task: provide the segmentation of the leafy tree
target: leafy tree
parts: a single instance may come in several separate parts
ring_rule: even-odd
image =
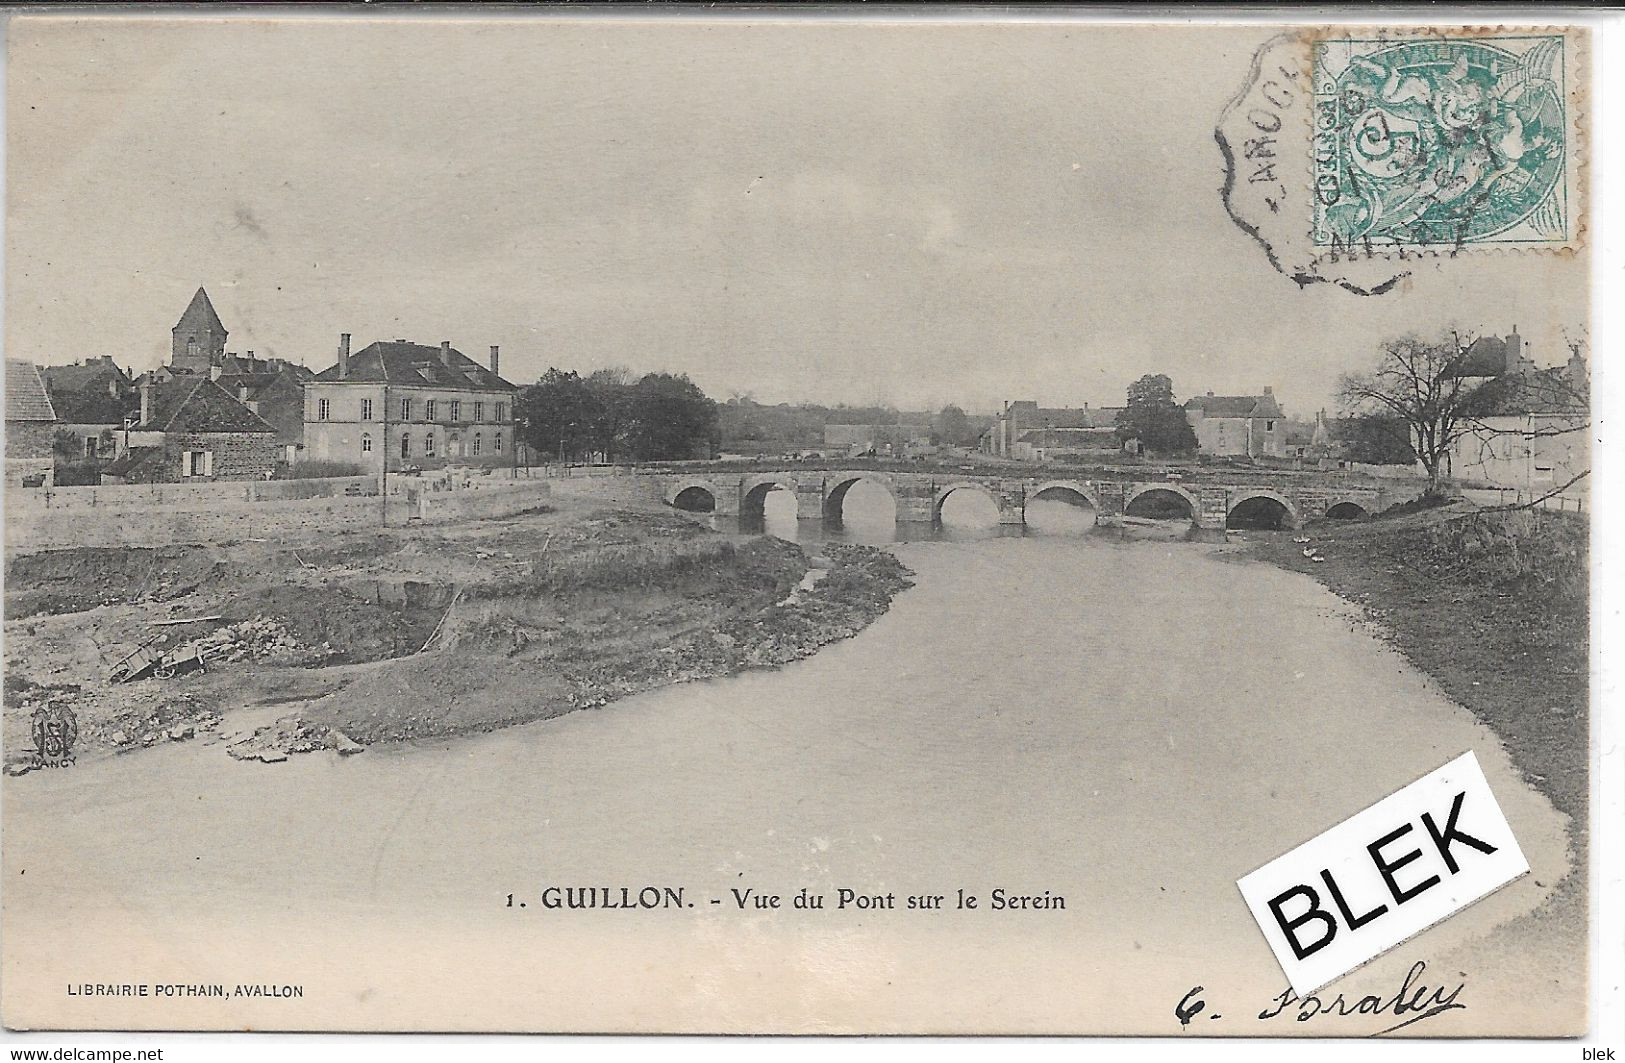
[[[932,433],[935,442],[955,446],[967,446],[974,445],[980,435],[964,410],[956,405],[950,404],[943,407],[933,420]]]
[[[720,444],[720,421],[717,405],[684,375],[653,373],[643,377],[631,388],[628,405],[629,417],[626,442],[633,459],[647,461],[676,460],[712,456]]]
[[[1197,449],[1196,437],[1183,408],[1175,401],[1171,379],[1164,374],[1146,374],[1127,388],[1127,405],[1117,416],[1117,430],[1121,440],[1138,439],[1144,448],[1160,454],[1189,454]]]
[[[1369,464],[1414,466],[1418,459],[1411,443],[1409,426],[1403,419],[1393,415],[1370,413],[1341,419],[1333,426],[1336,438],[1343,444],[1345,456],[1352,461]]]
[[[585,380],[586,386],[600,406],[601,416],[596,423],[594,445],[605,461],[614,462],[620,454],[632,420],[631,401],[632,390],[637,378],[631,370],[622,365],[593,371]]]
[[[556,455],[561,460],[576,460],[593,452],[602,438],[605,411],[599,397],[576,372],[550,368],[536,384],[524,389],[517,404],[522,417],[521,430],[526,443],[543,455]]]

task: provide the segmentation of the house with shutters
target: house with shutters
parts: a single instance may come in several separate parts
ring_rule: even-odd
[[[118,457],[103,471],[103,483],[196,483],[217,481],[270,479],[280,457],[277,429],[205,375],[188,374],[169,381],[147,376],[138,383],[139,404],[134,424],[120,433]]]
[[[401,340],[376,342],[351,355],[349,333],[340,337],[337,362],[305,384],[304,460],[343,462],[368,470],[433,469],[453,465],[481,466],[510,465],[514,459],[514,405],[519,389],[499,376],[499,348],[490,346],[489,365],[481,365],[444,341],[437,347]]]
[[[1212,392],[1187,400],[1184,409],[1196,435],[1200,451],[1207,455],[1261,457],[1285,457],[1288,453],[1286,415],[1274,396],[1272,387],[1264,387],[1262,395],[1216,396]]]

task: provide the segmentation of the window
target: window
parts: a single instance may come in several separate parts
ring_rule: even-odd
[[[503,450],[502,441],[502,433],[499,431],[494,434],[494,440],[493,447],[494,451],[499,453]]]
[[[372,419],[372,414],[373,408],[371,399],[362,399],[360,402],[360,419],[364,421],[368,421]]]
[[[83,456],[86,458],[95,458],[98,454],[98,442],[96,437],[92,436],[88,436],[84,438]]]
[[[457,400],[450,400],[449,404],[450,412],[450,420],[455,422],[460,420],[460,409],[461,403]]]
[[[1267,420],[1265,428],[1266,431],[1275,431],[1275,420]]]
[[[481,453],[482,443],[480,433],[476,432],[473,437],[472,444],[472,455],[477,456]]]
[[[202,476],[212,476],[212,451],[183,451],[181,473],[183,477]]]
[[[431,432],[425,434],[424,449],[424,454],[432,458],[435,454],[435,435]]]
[[[400,416],[402,421],[410,421],[412,418],[413,399],[404,397],[401,401],[401,412]]]
[[[425,402],[425,419],[433,422],[436,418],[436,400],[430,399]]]
[[[410,439],[409,435],[403,433],[400,442],[400,457],[405,458],[410,457]]]
[[[373,448],[371,436],[367,433],[362,433],[360,441],[360,449],[363,454],[371,453]]]
[[[480,401],[476,401],[473,405],[473,420],[477,422],[484,420],[484,403]]]
[[[318,420],[325,421],[329,419],[330,411],[330,399],[323,398],[318,400]]]
[[[502,423],[506,418],[506,403],[497,403],[495,406],[495,420]]]

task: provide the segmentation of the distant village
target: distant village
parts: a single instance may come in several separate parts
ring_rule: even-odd
[[[491,346],[483,364],[443,342],[434,347],[401,339],[375,342],[352,353],[349,334],[339,336],[334,363],[319,373],[280,358],[263,359],[226,350],[228,331],[201,287],[173,329],[170,363],[135,378],[108,355],[56,367],[6,360],[6,474],[8,486],[197,482],[269,479],[296,471],[306,476],[441,468],[449,464],[488,466],[515,463],[514,404],[520,389],[499,376],[499,347]]]
[[[553,456],[530,453],[519,429],[524,389],[502,378],[497,345],[479,362],[444,341],[432,346],[403,339],[377,341],[352,352],[350,334],[339,336],[332,364],[319,371],[281,359],[228,351],[229,332],[201,287],[174,326],[169,364],[135,377],[109,355],[51,367],[6,360],[6,483],[11,487],[228,481],[518,465]],[[991,417],[948,407],[938,413],[783,404],[770,406],[739,397],[717,405],[718,435],[707,457],[795,458],[843,456],[909,460],[956,456],[1020,463],[1096,463],[1142,459],[1146,441],[1124,428],[1126,406],[1049,407],[1034,400],[1009,400]],[[1564,385],[1507,389],[1503,407],[1481,412],[1482,431],[1465,435],[1450,452],[1451,476],[1487,485],[1529,488],[1560,481],[1587,464],[1583,438],[1546,428],[1574,421],[1573,395],[1585,390],[1586,362],[1576,348],[1565,364],[1540,369],[1515,326],[1505,337],[1483,336],[1473,342],[1457,375]],[[1307,418],[1290,416],[1269,385],[1252,395],[1199,394],[1178,405],[1190,427],[1191,458],[1325,469],[1386,467],[1403,475],[1416,463],[1406,443],[1376,445],[1361,426],[1321,410]]]

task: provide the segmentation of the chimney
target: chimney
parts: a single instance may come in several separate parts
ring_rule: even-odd
[[[1273,390],[1272,386],[1265,386],[1263,389],[1263,394],[1266,396],[1273,396]]]
[[[152,383],[150,378],[142,381],[139,389],[140,397],[140,424],[146,425],[151,412],[151,395]]]
[[[440,359],[442,364],[449,368],[452,364],[451,346],[449,340],[442,340],[440,344]]]
[[[490,351],[489,367],[492,374],[499,375],[499,349],[498,345],[491,345],[489,349]]]
[[[349,360],[351,335],[347,333],[341,333],[338,351],[338,379],[343,380],[347,379],[349,374]]]

